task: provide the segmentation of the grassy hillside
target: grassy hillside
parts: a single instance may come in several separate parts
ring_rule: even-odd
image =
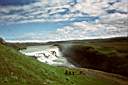
[[[62,67],[56,67],[44,64],[45,63],[41,63],[34,59],[23,55],[19,53],[15,50],[4,45],[0,44],[0,85],[127,85],[128,83],[126,78],[116,75],[105,73],[104,72],[96,71],[88,69],[82,69],[74,68],[74,69]],[[65,71],[68,71],[68,73],[65,73]]]

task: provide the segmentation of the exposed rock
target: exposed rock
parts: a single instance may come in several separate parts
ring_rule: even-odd
[[[5,43],[4,39],[0,38],[0,44],[5,44]]]

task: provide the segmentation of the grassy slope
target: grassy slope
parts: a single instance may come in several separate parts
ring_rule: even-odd
[[[15,50],[13,49],[0,44],[0,85],[126,85],[128,84],[127,80],[123,80],[119,78],[117,78],[111,75],[109,75],[106,73],[104,73],[92,70],[82,69],[81,70],[81,71],[85,72],[85,75],[66,75],[64,73],[65,69],[69,69],[69,68],[60,67],[56,67],[44,64],[41,63],[36,60],[33,59],[29,57],[23,55],[19,53]],[[80,69],[70,69],[72,70],[76,72],[76,74],[80,71]]]

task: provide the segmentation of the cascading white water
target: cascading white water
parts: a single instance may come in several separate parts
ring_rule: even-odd
[[[24,50],[20,50],[20,52],[28,56],[32,56],[37,57],[35,58],[41,62],[45,62],[44,63],[57,66],[61,66],[74,67],[74,65],[73,65],[67,61],[68,60],[64,57],[63,56],[58,47],[57,46],[47,45],[43,45],[39,46],[29,46],[25,49]]]

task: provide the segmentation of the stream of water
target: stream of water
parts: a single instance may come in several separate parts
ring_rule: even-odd
[[[74,65],[68,62],[66,58],[64,57],[63,56],[61,52],[57,46],[47,45],[43,45],[39,46],[28,46],[26,49],[20,50],[21,53],[26,55],[29,56],[33,56],[34,57],[41,62],[51,65],[58,66],[75,67],[74,66]]]

